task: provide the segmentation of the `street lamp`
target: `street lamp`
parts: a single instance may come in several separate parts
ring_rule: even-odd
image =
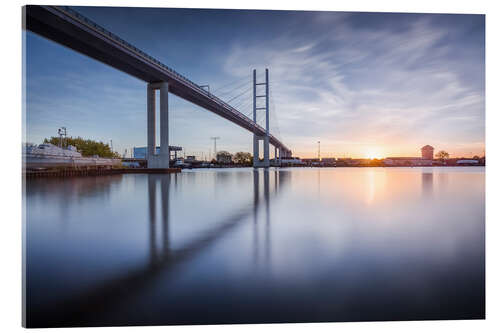
[[[58,129],[58,133],[60,138],[59,143],[60,148],[62,148],[63,144],[62,146],[63,140],[63,135],[65,138],[67,134],[66,129],[65,127],[62,127]]]

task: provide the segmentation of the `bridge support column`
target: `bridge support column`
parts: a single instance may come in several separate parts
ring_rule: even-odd
[[[147,87],[147,118],[148,123],[147,127],[148,131],[148,135],[147,162],[148,168],[169,168],[170,154],[169,148],[168,113],[168,82],[161,82],[159,83],[149,83]],[[156,154],[156,90],[159,90],[160,98],[160,150],[159,154]]]
[[[151,84],[148,84],[147,89],[147,153],[146,155],[148,168],[151,168],[154,163],[154,160],[156,153],[156,107],[155,90],[151,86]]]
[[[259,154],[260,154],[259,150],[259,145],[260,137],[255,134],[253,136],[253,167],[258,167],[259,163],[260,163],[259,158]]]
[[[160,102],[160,143],[159,166],[161,168],[169,168],[170,159],[169,142],[169,126],[168,103],[168,92],[169,88],[168,86],[168,82],[163,82],[159,84]]]
[[[262,163],[262,167],[268,168],[270,166],[269,151],[269,136],[264,136],[263,140],[264,144],[263,143],[264,149],[264,158]]]

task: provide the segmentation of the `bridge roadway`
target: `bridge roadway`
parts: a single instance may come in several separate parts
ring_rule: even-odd
[[[25,11],[23,28],[42,36],[131,75],[148,83],[168,82],[168,91],[178,96],[218,115],[238,125],[259,136],[266,136],[266,130],[262,127],[227,103],[210,93],[164,64],[93,22],[77,12],[66,6],[48,6],[28,5],[23,8]],[[291,150],[270,133],[268,142],[278,149],[285,156],[291,156]]]

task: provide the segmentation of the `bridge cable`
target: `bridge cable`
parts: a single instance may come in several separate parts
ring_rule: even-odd
[[[236,95],[229,99],[229,100],[234,103],[231,105],[241,105],[242,103],[247,101],[251,99],[251,89],[247,89],[239,92]]]
[[[254,101],[250,98],[246,99],[247,98],[244,98],[236,104],[233,104],[233,107],[236,109],[246,107],[251,103]]]
[[[279,124],[278,114],[274,100],[273,94],[271,88],[270,91],[270,98],[271,110],[273,111],[272,114],[274,118],[274,120],[276,124],[275,128],[277,132],[277,138],[281,141],[282,141],[280,129]]]
[[[228,100],[225,102],[229,104],[229,103],[237,98],[238,98],[246,93],[247,93],[254,87],[249,87],[248,89]]]
[[[218,93],[217,97],[218,96],[225,96],[230,95],[236,91],[239,91],[240,89],[246,87],[244,86],[250,83],[247,81],[246,81],[241,84],[240,84],[229,90],[222,92]]]
[[[224,84],[221,86],[217,88],[212,91],[212,94],[214,94],[219,91],[228,87],[236,84],[243,81],[242,80],[244,80],[246,83],[247,81],[247,79],[251,77],[251,74],[244,77],[240,78],[239,78],[228,83]]]

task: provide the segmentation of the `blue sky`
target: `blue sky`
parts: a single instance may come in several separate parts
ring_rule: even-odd
[[[206,84],[222,98],[227,100],[244,93],[231,102],[247,115],[251,110],[251,70],[256,68],[260,77],[266,67],[270,70],[272,104],[271,131],[293,150],[295,156],[309,157],[317,155],[317,140],[321,141],[322,156],[384,157],[389,156],[418,156],[420,147],[426,143],[455,155],[483,154],[485,130],[484,81],[484,15],[455,15],[276,11],[200,10],[135,8],[74,7],[81,13],[199,84]],[[70,135],[112,142],[119,154],[132,147],[146,145],[146,83],[31,33],[26,32],[27,81],[26,128],[27,141],[36,143],[56,133],[59,126],[66,126]],[[171,95],[170,102],[170,144],[184,146],[187,154],[208,155],[213,146],[210,137],[219,135],[218,150],[251,151],[252,137],[249,132],[205,110]]]

